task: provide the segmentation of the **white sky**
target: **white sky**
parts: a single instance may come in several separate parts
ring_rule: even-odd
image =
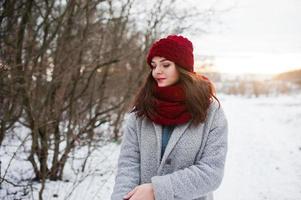
[[[213,33],[209,35],[203,35],[199,36],[186,34],[192,41],[194,45],[194,53],[197,55],[210,55],[215,56],[215,64],[220,71],[232,73],[275,73],[301,68],[301,0],[223,0],[219,0],[217,5],[218,9],[236,5],[230,12],[223,14],[220,18],[224,25],[217,24],[212,26]],[[205,0],[209,2],[213,0]]]

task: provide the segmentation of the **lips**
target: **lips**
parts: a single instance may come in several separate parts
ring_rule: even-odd
[[[157,81],[161,81],[167,79],[165,78],[156,78]]]

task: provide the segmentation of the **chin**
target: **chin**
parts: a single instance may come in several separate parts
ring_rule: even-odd
[[[169,85],[167,84],[158,84],[158,87],[167,87]]]

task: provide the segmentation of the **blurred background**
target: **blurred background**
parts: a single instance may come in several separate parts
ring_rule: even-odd
[[[214,83],[218,97],[225,111],[229,125],[229,145],[223,182],[214,194],[216,200],[294,200],[301,199],[301,17],[301,2],[297,0],[230,0],[226,1],[218,0],[185,1],[169,0],[25,0],[5,0],[0,2],[0,183],[0,199],[94,199],[105,200],[109,199],[112,191],[122,136],[122,127],[131,102],[139,87],[150,70],[146,62],[146,57],[149,47],[156,39],[171,34],[183,34],[193,42],[195,59],[195,71],[206,76]]]

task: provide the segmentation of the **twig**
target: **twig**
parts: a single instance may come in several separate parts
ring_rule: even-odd
[[[21,146],[23,146],[26,140],[29,136],[29,133],[24,139],[20,145],[18,147],[11,158],[9,162],[2,178],[0,177],[1,178],[0,182],[0,186],[4,180],[5,181],[7,182],[5,178],[5,177],[12,162],[12,161],[16,155],[16,154]]]

